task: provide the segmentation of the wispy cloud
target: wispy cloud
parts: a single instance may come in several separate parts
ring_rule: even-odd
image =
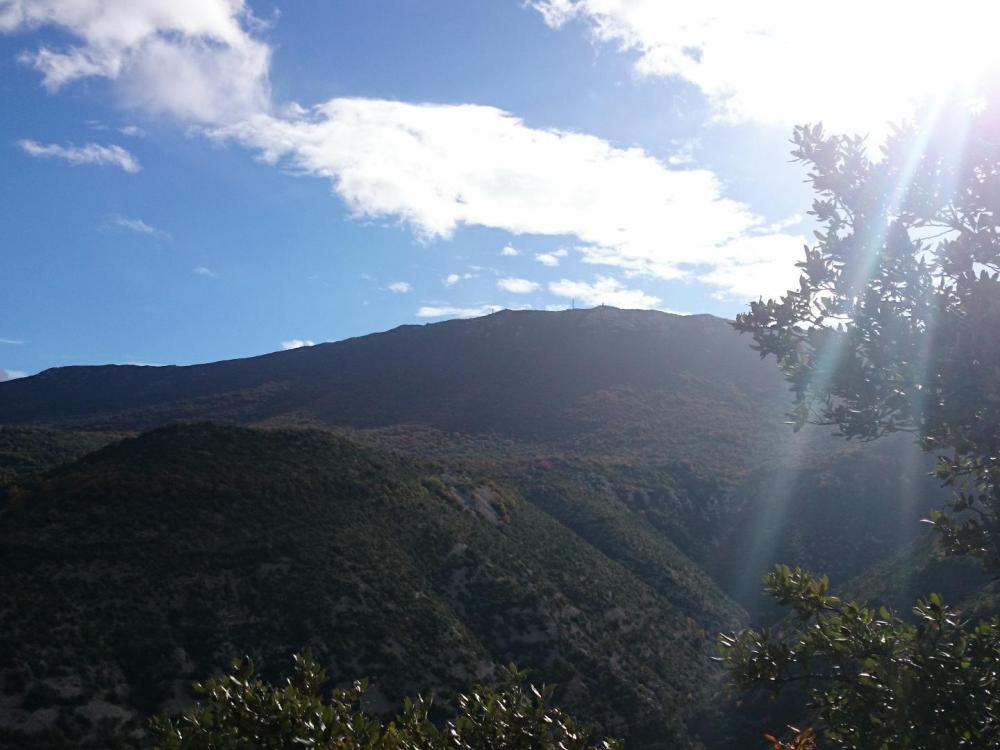
[[[0,344],[5,345],[22,345],[26,343],[24,340],[8,338],[0,338]]]
[[[614,277],[598,277],[594,283],[564,279],[549,284],[549,291],[557,296],[579,300],[584,306],[594,306],[604,304],[626,309],[655,309],[661,302],[660,298],[647,294],[639,289],[627,288]]]
[[[555,267],[559,265],[561,259],[567,256],[567,251],[564,249],[559,249],[555,251],[546,253],[538,253],[534,256],[536,261],[548,267]]]
[[[151,225],[139,218],[132,218],[116,214],[114,214],[108,217],[107,225],[139,234],[165,239],[170,238],[170,234]]]
[[[36,158],[58,158],[74,166],[85,165],[110,166],[118,167],[129,173],[138,173],[141,169],[139,162],[130,152],[118,145],[102,145],[94,143],[88,143],[83,146],[44,144],[33,140],[25,139],[18,142],[23,151]]]
[[[447,287],[451,287],[464,280],[469,280],[477,277],[478,274],[473,272],[465,272],[461,274],[457,273],[450,273],[442,279],[442,283]],[[484,270],[493,270],[491,269],[481,269]],[[471,267],[475,269],[480,267]]]
[[[119,132],[122,134],[130,137],[141,138],[145,137],[145,131],[141,128],[135,125],[127,125],[119,128]]]
[[[502,308],[495,305],[483,305],[471,307],[463,307],[443,305],[439,306],[429,305],[418,308],[416,315],[422,318],[452,317],[465,318],[477,317],[489,314]]]
[[[311,340],[297,339],[286,340],[281,342],[281,346],[283,350],[288,350],[306,347],[310,347],[315,345],[315,342]]]
[[[25,377],[28,375],[25,371],[12,369],[0,369],[0,382],[2,382]]]
[[[403,281],[396,281],[388,285],[387,288],[390,292],[398,294],[406,293],[412,291],[412,286],[409,282]]]
[[[500,255],[508,257],[514,257],[520,254],[518,250],[514,247],[509,244],[502,248]]]
[[[510,293],[523,294],[534,292],[541,287],[538,283],[527,279],[510,277],[497,280],[497,287],[502,290]]]
[[[214,271],[207,267],[203,266],[197,266],[191,271],[194,275],[206,278],[217,279],[218,275]]]
[[[667,160],[671,166],[680,166],[693,164],[695,162],[694,153],[699,144],[698,139],[687,139],[682,141],[673,143],[674,151],[669,156]]]

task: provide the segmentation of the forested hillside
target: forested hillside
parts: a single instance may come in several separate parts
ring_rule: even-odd
[[[740,622],[741,615],[704,573],[677,553],[650,562],[654,569],[644,579],[502,485],[360,447],[316,431],[264,431],[197,425],[165,428],[110,447],[17,489],[0,521],[0,559],[4,717],[8,745],[51,747],[88,738],[102,747],[102,730],[189,699],[185,685],[246,652],[271,668],[285,667],[289,653],[309,649],[342,681],[370,674],[386,707],[406,692],[461,690],[511,661],[533,667],[539,677],[562,684],[561,700],[616,733],[664,747],[678,747],[684,719],[702,704],[713,683],[712,633]]]
[[[97,429],[144,429],[180,419],[362,427],[418,424],[449,432],[494,435],[590,455],[642,455],[693,462],[731,475],[764,451],[755,442],[765,426],[777,432],[786,388],[772,367],[760,362],[723,319],[601,308],[556,312],[504,311],[481,318],[396,328],[388,332],[252,358],[185,367],[104,366],[59,368],[0,385],[0,423],[67,425]]]
[[[697,746],[700,736],[713,748],[759,736],[769,718],[741,727],[739,717],[717,718],[723,676],[712,663],[714,633],[748,622],[765,624],[778,615],[758,595],[760,576],[776,562],[800,564],[878,593],[897,556],[918,538],[919,519],[940,495],[921,455],[903,439],[862,447],[810,429],[795,435],[782,423],[787,391],[772,363],[760,361],[725,320],[599,308],[555,313],[505,312],[473,320],[401,328],[381,334],[249,359],[186,367],[72,367],[0,385],[0,470],[6,471],[6,509],[0,512],[0,620],[1,722],[9,747],[43,747],[136,742],[144,716],[188,705],[190,681],[223,669],[230,658],[248,652],[274,678],[292,653],[309,649],[340,683],[365,674],[373,679],[375,708],[390,711],[402,695],[428,691],[451,696],[513,661],[560,685],[559,702],[637,748]],[[161,427],[178,419],[215,422]]]

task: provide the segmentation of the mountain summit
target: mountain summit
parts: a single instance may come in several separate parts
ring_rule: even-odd
[[[504,311],[480,318],[401,327],[386,332],[256,357],[198,365],[157,367],[120,365],[57,368],[0,386],[0,423],[26,423],[90,429],[138,430],[189,418],[244,424],[295,425],[382,428],[392,425],[420,425],[437,430],[553,444],[578,452],[635,451],[696,461],[709,443],[731,457],[747,453],[747,436],[765,424],[778,427],[786,388],[772,364],[762,363],[724,320],[705,315],[681,316],[659,312],[602,307],[558,312]]]

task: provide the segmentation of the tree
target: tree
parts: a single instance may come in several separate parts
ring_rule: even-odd
[[[755,301],[734,325],[750,335],[762,357],[774,354],[796,397],[792,417],[796,430],[808,422],[832,426],[847,439],[873,440],[892,432],[908,432],[939,459],[934,473],[954,492],[947,512],[935,512],[930,519],[947,553],[971,555],[994,573],[1000,568],[1000,108],[1000,101],[975,114],[966,108],[938,108],[893,131],[878,160],[870,158],[864,138],[826,135],[820,125],[795,129],[793,157],[809,167],[808,179],[817,194],[810,212],[821,224],[816,244],[806,248],[798,287],[779,300]],[[780,690],[790,685],[804,685],[826,745],[842,748],[975,748],[1000,745],[1000,619],[970,624],[933,593],[914,607],[913,621],[828,595],[827,580],[779,565],[765,580],[765,591],[797,615],[778,628],[721,636],[721,648],[737,687]]]
[[[926,450],[940,455],[936,474],[956,490],[949,514],[938,514],[932,519],[949,552],[975,555],[991,568],[1000,568],[1000,140],[1000,102],[975,115],[964,108],[933,112],[892,132],[878,161],[869,158],[864,138],[826,135],[821,126],[795,128],[793,157],[809,167],[808,179],[817,194],[810,212],[821,223],[817,245],[806,247],[799,287],[778,300],[756,301],[736,321],[736,329],[751,334],[760,356],[775,355],[795,394],[794,423],[833,425],[844,437],[871,440],[899,430],[915,434]]]
[[[526,674],[512,666],[504,670],[500,688],[479,687],[459,698],[459,715],[441,729],[428,719],[430,703],[422,699],[404,701],[403,713],[388,723],[366,713],[362,706],[368,683],[358,680],[350,688],[333,690],[328,700],[323,697],[322,688],[326,678],[322,669],[309,656],[294,656],[294,675],[279,687],[255,677],[251,660],[236,661],[228,674],[195,686],[208,700],[177,719],[159,717],[151,722],[153,746],[161,750],[274,750],[299,747],[321,750],[556,750],[618,750],[619,744],[609,739],[590,745],[590,730],[549,704],[554,689],[550,686],[536,687],[526,684]]]
[[[721,645],[737,688],[782,690],[791,685],[804,685],[826,741],[833,747],[866,750],[946,750],[1000,746],[1000,693],[997,689],[1000,663],[1000,619],[969,625],[934,593],[914,607],[914,622],[903,621],[884,608],[874,609],[828,595],[826,578],[815,579],[801,570],[779,565],[766,579],[765,592],[795,611],[794,623],[778,631],[762,630],[721,637]]]

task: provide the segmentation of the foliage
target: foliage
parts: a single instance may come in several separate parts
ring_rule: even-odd
[[[617,562],[509,488],[468,471],[405,458],[311,430],[264,430],[208,425],[169,426],[113,445],[22,485],[0,519],[0,674],[11,709],[0,721],[16,721],[9,745],[28,748],[27,723],[113,712],[122,740],[166,703],[189,699],[183,688],[197,675],[219,671],[242,652],[266,666],[308,648],[339,684],[360,673],[374,676],[385,700],[396,703],[418,686],[432,695],[453,695],[477,679],[488,679],[511,660],[531,667],[542,679],[567,686],[563,704],[613,734],[650,747],[687,747],[685,721],[721,682],[721,669],[708,662],[713,632],[734,627],[740,613],[682,554],[649,554],[627,564],[659,567],[642,573]],[[39,747],[108,747],[89,725],[46,739]],[[22,701],[50,684],[67,697],[34,702],[30,714]]]
[[[505,311],[480,318],[398,328],[382,333],[250,358],[183,367],[114,366],[57,368],[40,376],[0,383],[0,424],[41,424],[92,429],[145,430],[182,420],[355,429],[415,426],[444,433],[425,442],[423,451],[451,461],[461,440],[479,457],[497,448],[494,435],[505,439],[502,451],[534,456],[540,453],[622,457],[690,462],[708,475],[734,477],[765,453],[755,436],[765,423],[770,434],[781,434],[780,409],[787,399],[779,376],[741,345],[727,321],[707,315],[677,316],[655,311],[598,308],[557,312]],[[398,377],[399,362],[406,362],[406,377]]]
[[[933,593],[916,605],[912,622],[901,620],[884,607],[876,610],[830,596],[826,578],[815,579],[798,568],[779,566],[766,579],[765,592],[795,611],[795,621],[782,630],[752,630],[720,637],[724,654],[733,669],[734,682],[737,687],[778,690],[790,684],[802,684],[808,692],[829,747],[861,750],[889,748],[932,750],[992,747],[1000,743],[1000,695],[997,691],[997,666],[1000,653],[1000,619],[970,625]]]
[[[0,490],[18,480],[53,468],[61,464],[68,463],[121,437],[113,433],[70,431],[39,427],[0,425]]]
[[[842,436],[870,440],[899,430],[916,434],[926,450],[941,456],[936,472],[942,481],[956,490],[949,514],[936,514],[931,518],[950,552],[974,555],[993,568],[1000,567],[1000,340],[1000,157],[1000,104],[996,100],[983,111],[972,115],[966,106],[943,107],[897,129],[885,144],[880,161],[870,158],[863,138],[827,135],[820,125],[795,129],[793,157],[809,166],[809,179],[817,194],[810,212],[823,225],[815,246],[807,247],[799,287],[779,300],[757,301],[735,322],[738,329],[752,334],[761,356],[775,354],[797,398],[793,419],[798,426],[810,421],[836,426]]]
[[[509,666],[503,672],[499,688],[480,686],[459,698],[459,715],[440,729],[429,718],[430,703],[421,698],[405,701],[402,713],[389,723],[365,712],[363,705],[368,682],[356,681],[350,688],[333,690],[328,700],[320,693],[326,674],[309,656],[296,656],[293,676],[282,686],[275,686],[255,676],[251,659],[236,660],[229,673],[195,687],[208,700],[177,719],[158,717],[151,722],[152,745],[159,750],[277,750],[292,747],[307,747],[322,750],[616,750],[621,746],[613,740],[589,744],[590,731],[550,704],[553,687],[526,685],[526,673]]]
[[[770,745],[770,750],[816,750],[815,734],[815,730],[811,728],[807,728],[803,730],[790,726],[789,729],[793,736],[788,741],[779,739],[767,733],[764,738]]]
[[[810,213],[823,225],[815,245],[806,249],[799,286],[779,300],[757,301],[735,322],[738,330],[751,333],[760,356],[775,355],[796,397],[792,420],[797,429],[809,422],[835,426],[840,436],[867,442],[899,431],[917,436],[925,451],[939,455],[935,476],[954,491],[948,514],[936,510],[930,518],[947,553],[975,557],[992,573],[1000,570],[1000,343],[1000,148],[996,140],[1000,113],[997,103],[975,115],[964,108],[940,109],[895,130],[878,161],[870,158],[863,138],[827,135],[819,125],[795,129],[793,157],[809,166],[809,179],[817,194]],[[796,614],[780,630],[752,630],[720,638],[736,687],[778,690],[801,684],[809,696],[816,721],[830,747],[855,749],[988,747],[1000,745],[1000,701],[996,685],[1000,652],[1000,620],[968,622],[933,593],[913,607],[913,620],[828,595],[828,581],[779,564],[767,578],[765,591]]]
[[[12,746],[107,747],[86,717],[113,710],[120,742],[167,702],[183,704],[192,675],[219,671],[238,653],[272,665],[308,647],[339,682],[370,673],[391,703],[417,688],[448,696],[513,660],[566,687],[565,706],[636,747],[741,746],[726,714],[712,702],[724,671],[709,662],[714,632],[735,628],[758,603],[755,573],[781,560],[829,571],[836,581],[856,575],[910,537],[897,529],[933,504],[927,498],[906,506],[890,501],[913,485],[899,479],[907,459],[884,441],[872,451],[815,433],[790,466],[784,451],[793,438],[782,426],[783,380],[718,318],[602,308],[561,313],[517,312],[419,327],[257,358],[183,368],[66,368],[0,386],[0,420],[126,430],[191,418],[274,426],[316,426],[344,433],[351,443],[319,431],[190,425],[160,428],[42,476],[22,474],[0,521],[0,678],[9,697]],[[10,444],[37,464],[33,442],[15,426]],[[393,377],[400,361],[408,362],[408,378]]]

